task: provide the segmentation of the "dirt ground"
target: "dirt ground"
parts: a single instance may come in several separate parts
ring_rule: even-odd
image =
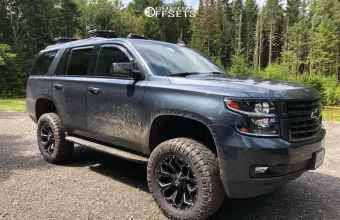
[[[76,146],[72,160],[62,165],[52,165],[44,161],[38,149],[36,142],[36,126],[25,113],[9,112],[0,111],[0,219],[165,219],[149,194],[146,179],[146,165],[131,162],[98,152],[82,146]],[[224,203],[221,208],[211,219],[295,219],[340,219],[340,123],[325,122],[324,124],[327,129],[326,154],[324,165],[317,170],[305,173],[302,177],[278,189],[274,192],[264,196],[250,199],[225,199]]]

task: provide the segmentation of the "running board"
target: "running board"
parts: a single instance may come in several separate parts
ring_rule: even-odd
[[[85,140],[77,137],[71,136],[66,136],[65,140],[81,145],[106,153],[122,158],[133,161],[142,163],[146,163],[148,162],[148,158],[140,155],[129,152],[128,152],[115,148],[101,144],[96,143],[91,141]]]

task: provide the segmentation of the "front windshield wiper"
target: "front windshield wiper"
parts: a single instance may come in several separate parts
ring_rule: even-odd
[[[199,74],[201,73],[195,72],[184,72],[180,73],[176,73],[168,75],[169,76],[173,76],[186,77],[186,76]]]
[[[219,72],[210,72],[206,73],[194,72],[184,72],[182,73],[176,73],[168,75],[169,76],[174,76],[185,77],[190,75],[205,74],[222,74]]]

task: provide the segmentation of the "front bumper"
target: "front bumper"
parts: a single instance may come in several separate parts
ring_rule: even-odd
[[[281,185],[291,181],[299,177],[303,173],[311,168],[313,153],[320,151],[324,146],[325,130],[322,128],[319,136],[311,140],[300,142],[289,142],[279,138],[264,138],[247,136],[237,133],[232,126],[225,126],[219,125],[215,127],[215,134],[219,137],[216,143],[219,159],[221,179],[228,196],[232,198],[245,198],[259,196],[271,192]],[[274,174],[267,177],[254,177],[253,172],[254,165],[264,166],[281,167],[275,170]]]

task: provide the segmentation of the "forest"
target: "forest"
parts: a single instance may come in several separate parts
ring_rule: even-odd
[[[169,3],[162,0],[133,0],[126,4],[121,0],[0,0],[0,98],[16,98],[25,96],[25,84],[35,58],[38,53],[47,46],[53,44],[52,39],[58,36],[84,38],[90,37],[89,31],[94,29],[115,30],[119,37],[125,37],[130,33],[136,33],[153,39],[175,43],[182,41],[190,48],[196,49],[209,57],[226,70],[228,74],[268,78],[298,83],[311,86],[317,89],[322,96],[324,105],[340,105],[340,56],[340,2],[336,0],[266,0],[264,5],[260,7],[255,0],[200,0],[195,17],[148,17],[143,14],[146,7],[187,7],[186,2],[181,0]]]

